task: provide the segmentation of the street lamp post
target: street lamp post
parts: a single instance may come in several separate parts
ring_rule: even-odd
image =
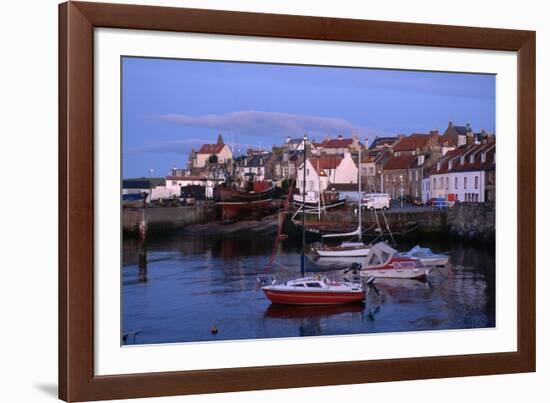
[[[404,191],[403,186],[403,177],[404,176],[400,175],[400,187],[401,203],[401,208],[403,208],[404,207],[403,192]]]
[[[384,193],[383,184],[383,171],[381,170],[379,171],[378,172],[380,176],[380,193]]]

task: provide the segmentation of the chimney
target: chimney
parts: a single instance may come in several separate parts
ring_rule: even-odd
[[[369,139],[367,138],[366,137],[364,142],[365,144],[365,149],[367,149],[368,151],[369,147]]]

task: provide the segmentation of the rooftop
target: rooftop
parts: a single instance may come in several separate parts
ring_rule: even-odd
[[[432,134],[415,133],[408,136],[401,137],[393,149],[394,152],[407,151],[414,151],[426,147],[428,144],[432,135]]]
[[[407,155],[405,156],[395,156],[389,159],[384,166],[384,170],[388,170],[407,169],[414,167],[417,163],[418,157],[414,155]]]

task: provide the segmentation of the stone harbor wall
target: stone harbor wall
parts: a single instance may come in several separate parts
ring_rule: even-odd
[[[495,242],[495,207],[494,203],[457,203],[453,208],[448,210],[447,215],[447,222],[449,235],[467,239],[478,240],[489,242]]]

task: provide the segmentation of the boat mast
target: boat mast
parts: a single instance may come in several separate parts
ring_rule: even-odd
[[[359,205],[358,217],[359,221],[358,226],[358,238],[359,242],[362,242],[362,203],[361,182],[361,145],[359,142],[358,168],[358,198],[359,202],[358,207]]]
[[[320,180],[320,179],[319,160],[317,157],[317,165],[318,187],[318,219],[320,222],[321,218],[321,199]]]
[[[305,275],[305,247],[306,241],[305,218],[306,193],[306,173],[307,151],[307,134],[304,134],[303,141],[304,154],[303,177],[303,202],[302,223],[302,248],[300,272],[302,277]]]

